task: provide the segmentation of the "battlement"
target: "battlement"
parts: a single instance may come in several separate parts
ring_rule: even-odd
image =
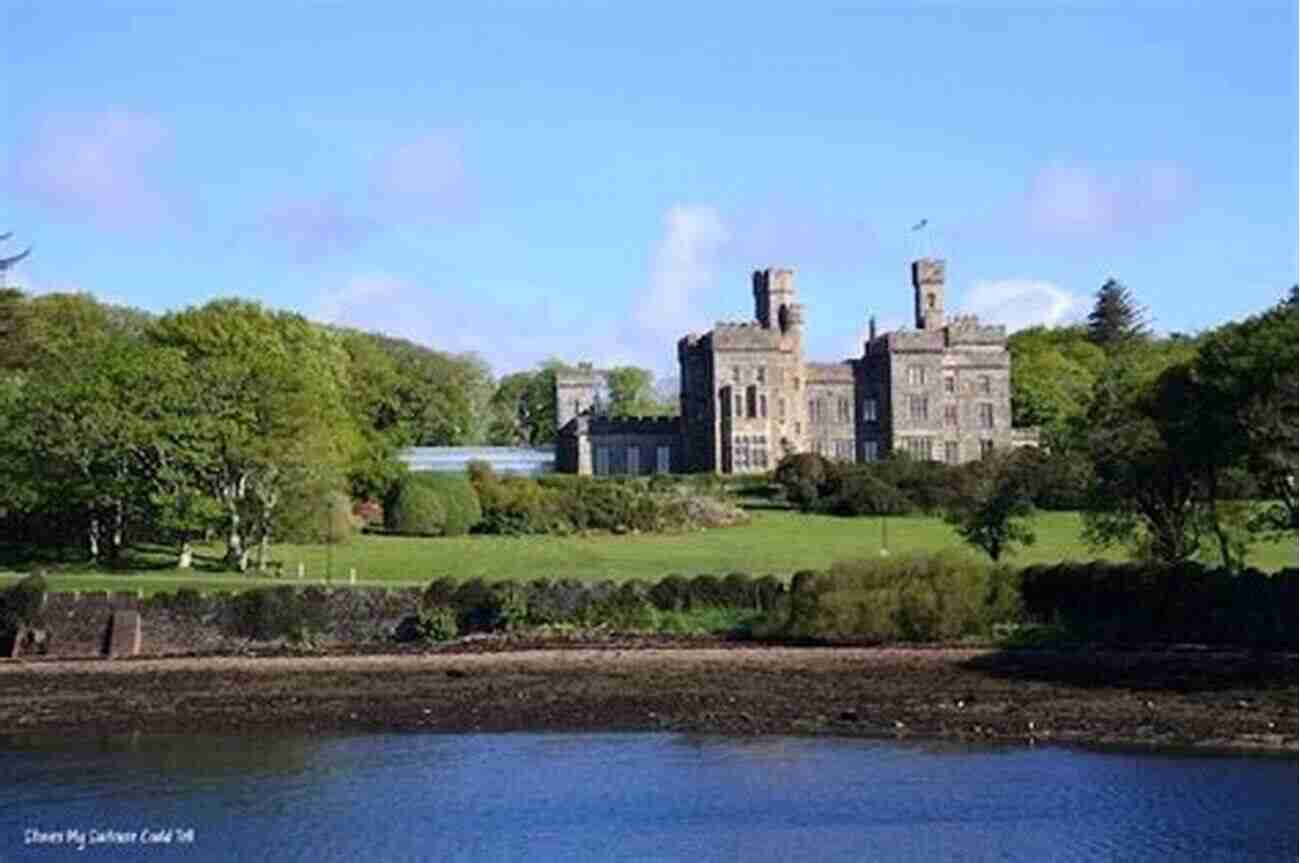
[[[900,330],[883,335],[867,345],[868,353],[875,354],[895,352],[942,352],[946,345],[944,332],[935,330]]]
[[[968,314],[955,317],[949,323],[947,327],[947,341],[948,345],[971,344],[1000,344],[1006,341],[1006,330],[1004,325],[991,325],[981,324],[977,316]]]
[[[842,362],[831,363],[807,362],[806,367],[807,381],[809,385],[821,383],[852,383],[854,379],[854,368],[850,359]]]
[[[650,416],[595,416],[588,418],[587,433],[596,435],[617,434],[675,435],[680,433],[681,427],[680,417]]]

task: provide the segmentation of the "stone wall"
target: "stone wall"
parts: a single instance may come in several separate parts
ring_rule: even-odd
[[[109,620],[115,610],[136,610],[141,615],[143,634],[141,654],[152,656],[235,651],[248,647],[248,639],[233,634],[233,594],[227,592],[159,594],[146,598],[137,592],[46,593],[42,610],[43,624],[49,635],[48,654],[59,656],[99,656]],[[301,594],[321,606],[320,618],[328,622],[320,637],[325,643],[356,644],[386,640],[402,617],[417,612],[422,588],[372,589],[306,587]]]

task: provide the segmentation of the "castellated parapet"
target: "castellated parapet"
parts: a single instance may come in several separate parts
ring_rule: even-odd
[[[946,261],[921,258],[910,269],[917,327],[876,335],[874,325],[861,357],[837,362],[806,362],[803,352],[804,307],[799,302],[793,269],[774,267],[753,272],[754,321],[718,322],[710,332],[688,334],[677,342],[680,377],[680,416],[613,419],[599,416],[596,402],[585,395],[596,387],[594,370],[557,380],[557,398],[568,397],[568,411],[556,411],[562,422],[556,467],[579,473],[649,473],[663,470],[753,473],[772,470],[783,455],[809,451],[843,461],[872,461],[902,451],[916,458],[958,463],[973,460],[994,448],[1031,444],[1036,438],[1032,431],[1011,429],[1010,364],[1005,327],[983,324],[973,316],[945,316]]]

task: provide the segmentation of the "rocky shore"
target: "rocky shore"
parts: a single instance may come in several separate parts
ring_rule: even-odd
[[[734,734],[827,734],[868,737],[895,736],[1025,744],[1076,743],[1295,752],[1297,747],[1297,657],[1295,653],[1217,652],[1187,648],[1140,651],[1008,651],[954,648],[803,648],[618,639],[557,647],[544,642],[474,641],[427,653],[184,657],[119,660],[32,659],[0,661],[0,726],[10,733],[63,733],[425,730],[448,732],[521,731],[662,731]]]

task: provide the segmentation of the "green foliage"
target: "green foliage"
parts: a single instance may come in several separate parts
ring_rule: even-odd
[[[1015,454],[994,452],[979,461],[962,466],[960,489],[953,497],[945,517],[964,541],[986,553],[996,564],[1004,554],[1012,553],[1016,545],[1032,545],[1037,539],[1028,522],[1034,512],[1030,488]]]
[[[44,597],[47,590],[46,580],[38,573],[26,577],[0,591],[0,638],[11,635],[21,628],[37,625],[41,622]]]
[[[263,641],[279,639],[308,640],[314,635],[326,631],[329,625],[329,613],[321,595],[314,591],[301,591],[289,586],[244,591],[231,597],[224,623],[228,632],[249,639]]]
[[[1295,649],[1297,641],[1297,571],[1293,568],[1270,576],[1253,569],[1238,574],[1193,563],[1157,566],[1095,561],[1026,567],[1021,573],[1023,602],[1028,622],[1060,627],[1075,640],[1137,643],[1164,642],[1251,645]]]
[[[399,534],[418,536],[437,536],[443,533],[447,520],[447,514],[438,491],[431,486],[408,477],[401,485],[396,498],[387,502],[384,509],[388,529]]]
[[[878,471],[874,466],[849,464],[837,467],[824,484],[824,495],[819,495],[816,506],[818,511],[844,516],[885,515],[898,515],[905,514],[914,508],[912,501],[896,488],[878,477]]]
[[[965,636],[991,636],[994,624],[1015,620],[1019,612],[1016,592],[1007,573],[958,554],[950,552],[838,563],[827,573],[800,573],[795,577],[784,619],[770,617],[767,630],[788,638],[879,642],[951,640]]]
[[[797,453],[785,457],[779,462],[775,471],[774,479],[785,491],[787,500],[806,511],[815,509],[828,478],[834,471],[833,463],[819,455],[811,453]]]
[[[394,634],[395,640],[404,643],[417,642],[427,644],[435,644],[456,639],[459,634],[456,612],[446,604],[424,605],[418,613],[403,619]]]
[[[1143,338],[1147,333],[1145,310],[1135,302],[1129,290],[1115,279],[1108,279],[1097,292],[1094,307],[1088,317],[1088,336],[1093,343],[1109,351]]]
[[[677,405],[671,401],[665,402],[660,400],[655,392],[653,374],[648,370],[631,366],[609,368],[606,379],[609,391],[609,400],[608,413],[612,416],[648,416],[669,415],[677,413]]]
[[[457,473],[412,473],[406,479],[403,486],[414,484],[426,486],[437,495],[446,516],[441,533],[446,536],[463,536],[477,526],[482,517],[482,511],[477,493],[466,475]]]

